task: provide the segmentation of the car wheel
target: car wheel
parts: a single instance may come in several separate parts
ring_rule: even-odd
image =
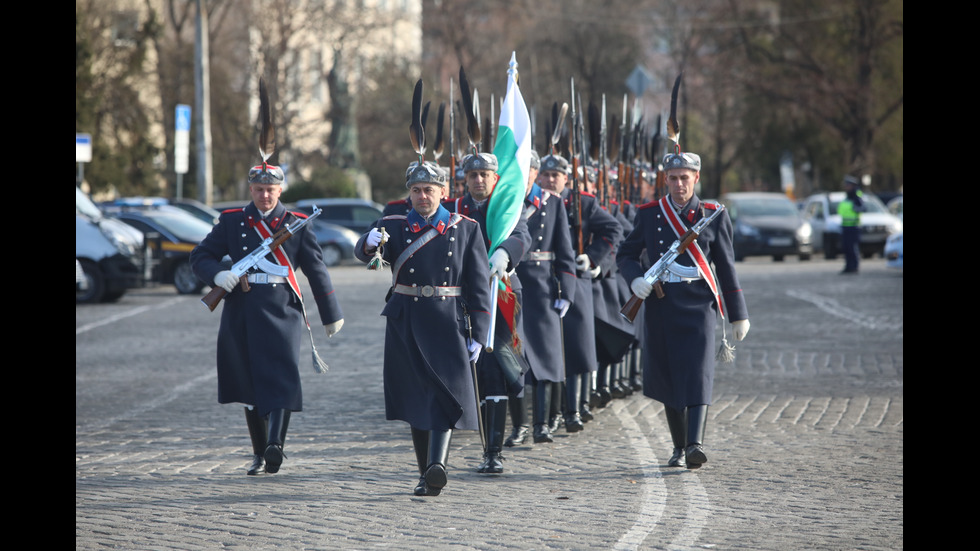
[[[322,253],[324,264],[327,266],[337,266],[341,261],[343,256],[340,248],[336,245],[331,245],[322,246]]]
[[[96,263],[85,260],[80,260],[81,265],[86,283],[84,290],[76,284],[76,303],[97,303],[102,301],[105,295],[106,286],[104,276]]]
[[[785,261],[784,260],[784,255],[773,255],[773,260],[777,262]]]
[[[799,255],[799,260],[802,261],[807,261],[811,260],[811,255],[807,253],[805,253]]]
[[[175,266],[173,278],[175,286],[179,294],[191,294],[200,293],[204,285],[194,273],[188,261],[183,261]]]

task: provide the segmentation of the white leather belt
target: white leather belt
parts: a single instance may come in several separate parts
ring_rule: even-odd
[[[418,297],[453,297],[461,295],[461,287],[451,286],[434,286],[428,285],[422,286],[398,284],[394,287],[394,292],[399,294]]]
[[[526,260],[531,261],[549,261],[554,260],[555,256],[554,252],[546,251],[532,251],[527,253]]]
[[[273,275],[261,272],[256,272],[247,274],[247,281],[251,284],[278,284],[276,283],[284,284],[288,281],[285,277]]]

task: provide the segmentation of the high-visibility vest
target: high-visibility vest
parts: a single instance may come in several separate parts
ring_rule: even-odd
[[[842,227],[856,227],[860,225],[860,212],[856,209],[853,201],[848,196],[838,204],[838,213],[841,217],[841,223]],[[857,191],[858,195],[860,196],[861,192]]]

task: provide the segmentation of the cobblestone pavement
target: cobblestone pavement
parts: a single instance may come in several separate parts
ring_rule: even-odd
[[[450,483],[438,498],[412,496],[417,476],[407,424],[385,421],[381,378],[383,319],[378,315],[389,278],[354,265],[330,270],[347,315],[344,330],[331,340],[316,331],[318,349],[332,367],[326,375],[304,370],[304,411],[292,416],[283,468],[277,475],[245,476],[251,452],[241,406],[217,405],[213,354],[218,318],[193,297],[179,296],[166,287],[129,293],[117,304],[76,307],[76,549],[456,549],[599,549],[890,550],[903,548],[903,277],[879,260],[865,260],[859,276],[839,276],[840,262],[750,261],[738,264],[753,324],[733,363],[719,366],[706,435],[707,464],[698,471],[665,467],[672,447],[660,404],[637,394],[611,402],[579,433],[558,432],[555,442],[507,449],[504,475],[476,474],[482,451],[476,432],[456,432],[450,455]]]

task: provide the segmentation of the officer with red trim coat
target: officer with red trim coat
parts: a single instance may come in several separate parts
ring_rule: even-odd
[[[587,405],[592,373],[598,369],[595,333],[595,307],[593,295],[593,279],[613,264],[615,251],[622,238],[622,230],[615,218],[601,208],[595,195],[579,190],[579,202],[581,213],[581,237],[583,244],[579,246],[579,233],[576,229],[579,217],[572,207],[572,189],[567,184],[571,171],[568,161],[559,155],[553,154],[542,158],[538,182],[542,188],[561,197],[568,215],[573,251],[582,251],[576,258],[576,286],[571,306],[563,320],[565,367],[566,371],[565,390],[565,418],[572,420],[572,430],[580,429],[581,414]],[[534,431],[534,442],[549,442],[553,440],[550,426],[536,427]]]
[[[674,446],[668,465],[697,468],[707,461],[703,445],[708,406],[711,402],[715,364],[715,329],[720,299],[726,319],[731,322],[735,340],[742,340],[749,329],[748,314],[743,293],[736,274],[732,240],[732,225],[729,216],[721,215],[702,231],[696,241],[709,268],[706,274],[698,268],[690,253],[684,252],[674,263],[675,267],[662,283],[663,299],[651,294],[653,287],[642,278],[650,264],[661,258],[684,232],[717,207],[714,203],[703,202],[693,193],[700,176],[701,159],[697,154],[683,152],[667,155],[663,162],[669,193],[659,200],[641,206],[635,220],[634,228],[619,247],[617,261],[622,277],[628,281],[634,294],[644,300],[643,394],[663,403]],[[711,277],[711,265],[715,271],[719,297],[718,301],[705,277]],[[674,218],[684,227],[675,229],[670,218]],[[640,260],[645,250],[649,261]]]
[[[255,270],[247,276],[251,290],[245,292],[234,275],[221,261],[227,255],[236,263],[262,244],[263,238],[257,228],[264,221],[271,234],[306,217],[301,213],[289,212],[279,200],[285,175],[279,167],[265,164],[251,168],[248,178],[252,200],[245,208],[224,211],[211,232],[190,254],[190,262],[195,274],[202,280],[228,291],[222,308],[217,347],[218,403],[245,403],[246,419],[255,455],[247,474],[276,473],[284,459],[283,446],[291,412],[302,410],[302,391],[299,371],[301,338],[309,331],[304,300],[312,299],[316,304],[320,319],[329,338],[343,326],[343,314],[312,228],[308,226],[279,246],[291,267],[303,271],[312,289],[312,296],[298,297],[286,278]]]
[[[387,420],[403,420],[410,425],[420,478],[414,490],[416,496],[438,496],[447,482],[448,453],[453,429],[477,430],[480,412],[477,405],[471,363],[477,361],[489,330],[490,318],[489,271],[487,253],[480,226],[472,219],[451,213],[439,203],[448,191],[446,174],[433,164],[427,162],[411,170],[407,183],[413,208],[407,215],[389,215],[375,222],[375,227],[360,238],[355,247],[355,257],[369,264],[379,255],[394,271],[392,291],[381,314],[386,318],[384,365],[384,391]],[[389,237],[382,243],[382,227]],[[472,330],[464,323],[468,317]]]

